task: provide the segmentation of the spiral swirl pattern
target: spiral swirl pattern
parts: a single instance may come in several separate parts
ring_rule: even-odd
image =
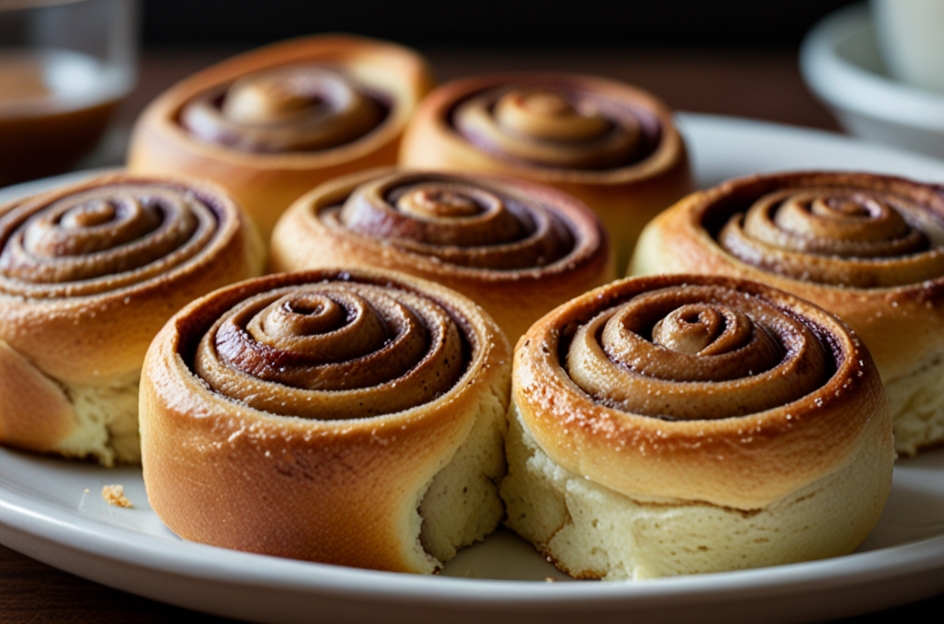
[[[572,380],[597,402],[630,413],[676,420],[713,419],[756,413],[800,399],[823,384],[831,372],[826,350],[812,328],[800,319],[762,299],[718,286],[684,285],[640,294],[617,306],[606,309],[578,328],[567,349],[566,367]]]
[[[507,503],[507,523],[564,570],[580,578],[640,578],[737,569],[821,558],[853,551],[875,525],[890,488],[894,457],[889,408],[878,373],[865,346],[838,318],[793,295],[756,282],[706,275],[677,274],[625,279],[591,291],[554,310],[533,325],[516,347],[512,393],[515,409],[509,413],[508,474],[501,490]]]
[[[579,170],[601,170],[631,165],[644,159],[652,153],[658,143],[659,125],[657,119],[643,111],[596,93],[564,84],[499,87],[476,94],[457,105],[452,116],[452,124],[458,133],[483,150],[514,160],[538,166]]]
[[[392,287],[342,279],[273,289],[240,301],[219,318],[201,339],[195,353],[194,370],[210,387],[222,395],[269,413],[325,420],[362,418],[401,411],[429,402],[449,391],[466,371],[469,348],[464,329],[448,309],[429,296]]]
[[[129,180],[80,189],[64,195],[40,196],[13,207],[0,216],[0,292],[30,298],[49,298],[86,296],[113,291],[156,278],[198,256],[219,234],[225,212],[215,199],[198,191],[171,184]]]
[[[248,152],[277,153],[322,150],[349,143],[367,134],[382,123],[387,113],[386,106],[338,70],[323,65],[301,64],[273,68],[249,74],[227,85],[204,92],[187,103],[180,113],[180,122],[192,135],[206,142],[220,144]]]
[[[797,297],[753,281],[685,274],[626,279],[608,284],[557,308],[533,325],[516,347],[513,397],[521,419],[544,453],[566,470],[628,496],[663,502],[672,498],[707,502],[742,509],[759,509],[848,464],[867,437],[876,443],[887,470],[891,454],[890,417],[882,384],[867,348],[836,317]]]
[[[575,237],[576,227],[563,212],[521,193],[514,193],[504,186],[462,177],[430,174],[390,174],[360,184],[340,205],[327,205],[319,211],[320,220],[330,229],[346,231],[388,242],[400,249],[432,259],[437,262],[467,268],[505,271],[526,270],[549,266],[571,257],[578,251],[585,252]]]
[[[181,309],[152,342],[143,368],[141,387],[143,473],[151,506],[171,529],[185,539],[238,550],[327,563],[393,571],[433,573],[463,545],[479,540],[500,522],[503,510],[495,485],[504,473],[502,427],[508,406],[511,349],[495,323],[474,302],[447,288],[391,271],[330,268],[316,271],[276,273],[219,289]]]
[[[787,188],[768,193],[753,202],[746,212],[734,215],[720,231],[719,242],[727,251],[747,263],[788,277],[825,284],[862,288],[902,286],[940,277],[944,272],[944,224],[933,221],[929,214],[912,200],[895,194],[851,187]]]

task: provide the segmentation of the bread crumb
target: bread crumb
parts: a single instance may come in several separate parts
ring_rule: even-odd
[[[102,498],[111,505],[119,507],[130,508],[132,507],[132,503],[125,497],[123,490],[123,486],[119,484],[115,484],[113,485],[105,485],[102,489]]]

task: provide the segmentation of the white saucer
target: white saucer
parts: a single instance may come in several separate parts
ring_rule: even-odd
[[[938,157],[944,157],[944,93],[911,86],[888,77],[880,56],[869,12],[865,5],[853,5],[842,9],[826,17],[811,30],[802,43],[800,55],[801,72],[808,86],[831,110],[845,129],[855,136],[868,140],[913,150]]]

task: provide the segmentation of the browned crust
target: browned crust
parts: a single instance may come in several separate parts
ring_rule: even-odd
[[[392,43],[346,35],[323,35],[286,41],[248,52],[201,71],[170,88],[150,104],[136,123],[129,151],[129,169],[140,172],[197,175],[216,181],[229,189],[251,215],[266,240],[278,216],[295,199],[321,182],[352,171],[394,163],[403,129],[422,96],[432,87],[433,81],[427,63],[413,51]],[[392,104],[389,116],[379,128],[360,139],[344,146],[312,153],[256,154],[231,149],[192,138],[177,122],[181,108],[198,94],[256,70],[303,61],[323,62],[346,67],[353,73],[369,75],[386,93]]]
[[[281,271],[341,266],[355,266],[393,269],[442,284],[467,296],[483,307],[497,322],[513,343],[533,322],[558,305],[592,288],[611,281],[615,276],[607,233],[593,213],[577,200],[546,186],[497,176],[463,176],[468,180],[486,187],[491,186],[533,199],[559,212],[572,226],[578,249],[563,260],[538,269],[507,271],[475,269],[448,264],[356,233],[325,227],[318,216],[320,209],[340,204],[360,184],[384,175],[395,173],[396,169],[379,169],[354,174],[326,183],[297,201],[280,221],[273,235],[270,256],[270,270]]]
[[[944,277],[899,287],[863,289],[808,282],[779,275],[747,264],[723,249],[705,226],[706,222],[719,221],[736,206],[777,189],[808,187],[856,187],[901,195],[930,208],[940,221],[944,221],[944,194],[938,186],[917,183],[903,178],[866,173],[796,172],[770,175],[758,175],[732,180],[708,190],[695,193],[685,198],[654,220],[643,235],[639,257],[635,258],[629,270],[632,274],[694,272],[720,275],[763,282],[813,302],[838,315],[855,331],[868,346],[884,380],[890,381],[907,375],[920,363],[944,349]]]
[[[76,425],[72,407],[62,389],[21,355],[12,349],[4,342],[0,340],[0,441],[19,448],[42,452],[51,451],[58,441],[68,436]]]
[[[532,327],[516,348],[512,396],[535,439],[556,464],[632,498],[676,499],[703,502],[744,510],[758,509],[844,465],[865,444],[885,444],[892,456],[890,417],[882,385],[866,348],[838,319],[811,304],[761,284],[719,277],[675,275],[622,280],[592,291],[555,310]],[[560,363],[558,349],[565,328],[638,293],[684,283],[715,284],[755,295],[793,313],[810,319],[825,332],[837,356],[836,371],[822,387],[793,403],[751,415],[714,420],[670,421],[626,413],[596,403],[570,380]]]
[[[377,569],[417,572],[423,569],[414,552],[417,537],[409,525],[424,487],[453,454],[473,426],[481,400],[508,376],[510,349],[494,323],[466,299],[442,287],[391,272],[326,270],[263,277],[222,289],[189,305],[165,326],[149,350],[142,379],[141,410],[144,477],[152,507],[172,530],[186,539],[251,552]],[[431,296],[467,321],[475,335],[469,368],[451,390],[432,402],[401,412],[371,418],[335,421],[308,420],[260,412],[212,392],[191,370],[181,354],[181,347],[233,304],[251,295],[278,287],[338,278],[344,274],[351,280],[390,285]]]
[[[651,94],[616,81],[586,75],[542,73],[488,75],[453,81],[437,88],[426,97],[406,129],[400,153],[400,164],[411,167],[441,169],[505,175],[531,180],[557,188],[582,200],[599,214],[620,249],[619,257],[624,262],[644,225],[657,214],[694,188],[685,144],[674,124],[670,110]],[[494,156],[470,144],[451,127],[448,118],[455,105],[477,92],[509,84],[541,84],[545,83],[570,85],[628,103],[653,115],[661,126],[661,141],[653,153],[642,161],[625,167],[599,171],[580,171],[534,166]]]

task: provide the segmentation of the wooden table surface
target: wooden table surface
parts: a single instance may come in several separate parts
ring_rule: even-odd
[[[424,50],[440,80],[483,72],[553,70],[592,73],[621,79],[653,92],[677,110],[740,116],[839,132],[836,122],[805,88],[797,67],[795,50],[650,50],[588,49],[557,50],[545,49],[436,49]],[[158,622],[195,615],[190,612],[105,587],[60,571],[0,546],[0,622],[11,624],[51,622],[77,624],[108,621]],[[232,53],[233,49],[148,50],[142,55],[139,86],[118,111],[117,126],[128,127],[146,103],[170,84]],[[899,618],[915,623],[938,622],[944,606],[943,596],[848,621],[873,623]],[[201,621],[222,622],[230,620],[201,615]]]

